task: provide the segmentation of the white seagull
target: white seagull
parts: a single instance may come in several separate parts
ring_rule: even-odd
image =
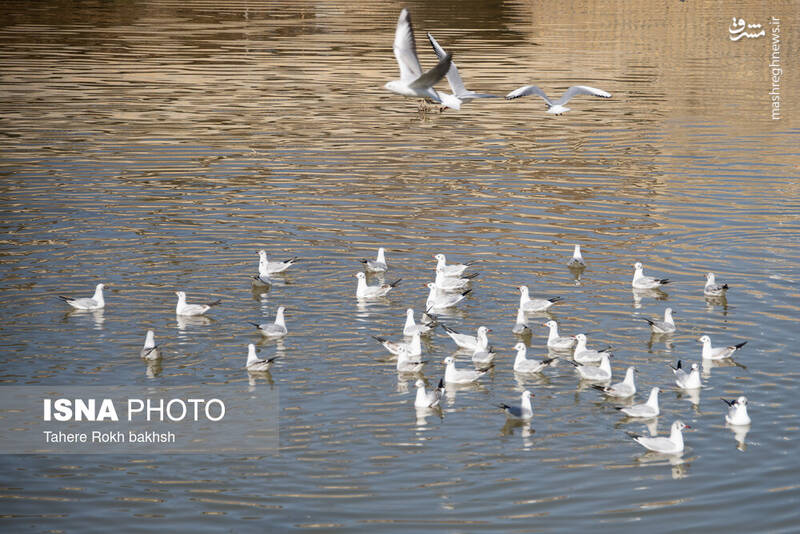
[[[558,325],[556,321],[551,320],[541,324],[543,326],[547,326],[549,329],[549,333],[547,343],[548,348],[558,351],[561,350],[567,350],[573,347],[577,340],[576,336],[560,336],[558,330]],[[584,346],[585,344],[585,335],[584,337]]]
[[[643,267],[640,262],[636,262],[634,265],[635,272],[632,281],[632,287],[636,289],[655,289],[661,286],[669,283],[669,279],[658,279],[643,275]]]
[[[558,100],[552,101],[547,96],[539,87],[533,85],[529,85],[518,88],[504,97],[508,100],[530,95],[535,95],[541,97],[545,102],[548,114],[560,115],[571,110],[564,105],[572,98],[577,95],[589,95],[606,98],[610,98],[611,94],[605,91],[587,86],[571,86],[566,91]]]
[[[425,285],[429,288],[429,295],[426,301],[426,309],[442,309],[454,306],[465,298],[472,290],[467,290],[456,294],[444,292],[438,289],[434,282],[430,282]]]
[[[417,54],[411,19],[407,9],[403,9],[399,16],[396,28],[393,50],[400,69],[400,80],[395,80],[387,83],[383,86],[390,91],[406,97],[428,99],[455,109],[460,109],[460,100],[454,97],[444,98],[432,87],[446,75],[451,65],[452,55],[448,54],[434,67],[423,74]]]
[[[682,368],[682,362],[679,360],[674,368],[670,365],[675,376],[676,383],[679,388],[690,390],[698,389],[702,387],[699,367],[697,363],[692,363],[690,372],[686,373]]]
[[[260,324],[251,322],[250,324],[256,327],[261,334],[265,337],[273,339],[283,337],[288,333],[285,322],[284,313],[285,308],[281,306],[277,308],[275,319],[273,323],[264,323]]]
[[[573,256],[566,265],[573,268],[580,268],[585,267],[585,263],[583,258],[581,254],[581,249],[579,243],[574,246]]]
[[[398,350],[396,368],[398,372],[405,373],[419,373],[421,370],[423,365],[427,363],[427,361],[423,361],[412,357],[405,346],[403,346]]]
[[[735,345],[724,347],[712,347],[710,337],[706,335],[704,335],[697,340],[703,344],[702,351],[702,360],[720,360],[730,358],[734,352],[745,345],[747,341]]]
[[[604,352],[601,357],[599,366],[595,366],[585,365],[581,363],[568,360],[567,361],[576,367],[581,379],[591,382],[606,382],[611,380],[612,373],[609,358],[612,356]]]
[[[586,335],[581,333],[575,336],[577,343],[574,350],[573,358],[576,362],[584,364],[589,363],[595,363],[601,361],[604,355],[610,357],[614,355],[610,350],[610,346],[603,350],[599,351],[587,348],[587,340]]]
[[[471,383],[476,381],[487,372],[487,370],[463,369],[457,369],[455,366],[455,361],[452,356],[444,359],[443,363],[446,365],[444,380],[447,383],[462,384]]]
[[[457,98],[463,103],[476,99],[483,98],[496,98],[496,95],[478,93],[466,89],[455,64],[452,60],[446,75],[447,80],[453,93],[453,96]],[[435,53],[440,61],[444,60],[448,55],[445,51],[434,38],[431,33],[426,33]]]
[[[143,346],[140,352],[140,358],[147,360],[156,360],[161,357],[160,352],[158,347],[155,343],[153,330],[148,330],[146,334],[146,338]]]
[[[420,334],[417,332],[411,335],[411,342],[395,342],[389,341],[385,338],[377,336],[371,336],[376,340],[393,355],[399,356],[401,351],[405,349],[407,356],[418,356],[422,354]]]
[[[269,279],[269,275],[279,273],[285,271],[295,263],[298,259],[297,257],[293,257],[285,261],[277,262],[272,262],[268,261],[266,250],[259,250],[259,278]]]
[[[512,333],[519,335],[523,335],[530,331],[526,315],[524,309],[520,307],[518,309],[514,327],[512,329]]]
[[[279,356],[275,356],[268,359],[259,359],[256,353],[256,349],[254,344],[248,344],[248,354],[246,364],[247,371],[260,372],[270,371],[269,370],[273,363]]]
[[[398,285],[402,278],[388,284],[372,286],[367,285],[366,276],[362,271],[355,274],[358,280],[357,284],[356,297],[359,299],[372,299],[386,296],[389,291]]]
[[[529,295],[529,288],[524,285],[518,287],[520,294],[520,302],[519,307],[524,309],[525,313],[543,312],[550,308],[553,304],[562,300],[561,297],[554,297],[546,299],[532,298]]]
[[[74,308],[80,310],[98,310],[104,308],[105,303],[103,293],[104,283],[100,283],[96,285],[94,295],[90,298],[76,298],[61,296],[57,297],[59,298]]]
[[[376,260],[362,259],[359,261],[363,263],[367,271],[372,272],[385,272],[388,268],[385,257],[385,250],[382,246],[378,250]]]
[[[726,422],[731,425],[745,426],[750,424],[751,420],[747,412],[747,398],[744,396],[739,396],[736,400],[730,401],[723,398],[722,400],[728,405],[729,409],[725,417]]]
[[[724,296],[728,288],[728,283],[720,284],[716,283],[715,274],[711,272],[706,274],[706,282],[704,288],[704,295],[713,297],[720,296]]]
[[[427,324],[417,324],[414,319],[414,312],[412,308],[408,308],[406,311],[406,320],[403,331],[404,335],[409,337],[415,334],[425,335],[430,333],[439,324],[435,320]]]
[[[475,349],[472,355],[472,360],[475,365],[482,368],[490,366],[495,356],[494,350],[490,345],[485,347],[479,347]]]
[[[623,381],[609,386],[605,386],[593,385],[592,387],[611,397],[626,398],[633,396],[636,392],[636,388],[634,379],[635,367],[628,367]]]
[[[534,360],[530,360],[526,358],[527,348],[525,344],[520,342],[513,347],[517,350],[517,352],[513,367],[513,371],[520,373],[538,373],[553,362],[556,358],[545,359],[540,361]]]
[[[453,264],[447,265],[446,260],[446,256],[440,253],[433,256],[437,261],[437,269],[442,268],[445,276],[452,277],[461,277],[466,269],[475,263],[474,261],[470,261],[464,264]]]
[[[504,403],[497,405],[506,412],[507,417],[512,419],[529,420],[533,418],[533,412],[530,397],[535,396],[534,394],[527,390],[525,390],[521,395],[521,401],[520,406],[510,406]]]
[[[415,383],[417,390],[414,406],[417,408],[433,408],[439,405],[440,401],[445,389],[443,378],[440,380],[436,389],[426,392],[425,383],[422,379],[417,379]]]
[[[447,276],[444,273],[444,269],[437,267],[436,272],[435,284],[439,290],[448,292],[453,291],[461,291],[465,289],[473,279],[481,273],[473,273],[460,278]]]
[[[658,387],[653,387],[650,392],[647,402],[643,404],[638,404],[628,407],[617,407],[615,408],[630,417],[635,418],[652,418],[657,417],[660,413],[658,398],[660,390]]]
[[[205,314],[211,307],[221,303],[221,299],[205,304],[200,305],[196,304],[187,304],[186,299],[186,293],[182,291],[177,291],[174,293],[178,296],[178,301],[176,307],[176,315],[189,316],[197,316]]]
[[[678,454],[682,453],[684,449],[684,445],[682,433],[682,429],[690,429],[691,427],[685,424],[681,420],[677,420],[672,424],[669,438],[663,437],[648,437],[642,436],[632,433],[628,433],[635,441],[644,447],[652,451],[665,454]]]
[[[451,328],[446,325],[442,324],[443,329],[460,348],[474,351],[478,349],[484,349],[488,347],[489,343],[487,335],[492,330],[484,326],[477,327],[477,335],[473,336],[466,334],[462,334]]]
[[[675,333],[676,328],[672,314],[672,309],[668,307],[664,311],[664,317],[663,321],[653,320],[643,318],[651,327],[652,332],[659,334]]]

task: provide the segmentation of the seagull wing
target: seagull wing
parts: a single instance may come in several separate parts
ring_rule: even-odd
[[[547,96],[539,87],[532,85],[528,85],[519,88],[513,91],[506,95],[505,99],[513,99],[525,96],[531,95],[535,95],[541,97],[549,105],[547,106],[552,106],[553,104]]]
[[[399,65],[400,71],[401,81],[408,83],[419,78],[422,74],[421,68],[417,54],[411,19],[407,9],[403,9],[400,14],[397,24],[393,49],[395,55]]]
[[[575,96],[584,94],[606,98],[610,98],[612,95],[605,91],[587,86],[573,86],[568,88],[566,92],[555,102],[555,105],[565,105],[569,100]]]
[[[455,63],[451,61],[450,67],[446,74],[447,80],[453,92],[456,97],[466,93],[467,91],[459,74]],[[433,49],[440,61],[444,59],[447,55],[445,51],[429,32],[427,35]]]
[[[447,54],[437,65],[420,76],[408,85],[413,89],[421,89],[431,87],[436,84],[440,79],[446,75],[452,62],[452,54]]]

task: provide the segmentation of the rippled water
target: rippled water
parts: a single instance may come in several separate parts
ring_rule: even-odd
[[[613,99],[576,98],[568,115],[550,118],[539,99],[473,101],[460,111],[426,114],[380,87],[397,74],[390,47],[399,6],[348,4],[175,3],[157,2],[5,4],[0,29],[0,196],[2,202],[0,374],[3,384],[163,385],[249,383],[243,367],[247,343],[261,341],[247,322],[272,317],[277,306],[286,305],[290,336],[280,344],[262,343],[264,354],[282,354],[268,380],[258,378],[254,387],[277,388],[280,398],[280,452],[273,456],[5,456],[0,459],[0,500],[4,530],[98,530],[110,520],[127,530],[159,528],[184,531],[321,529],[360,532],[420,530],[513,532],[624,528],[792,532],[798,525],[797,409],[800,228],[797,73],[786,69],[781,121],[769,120],[766,38],[732,43],[726,35],[731,15],[693,2],[598,4],[577,2],[535,3],[410,5],[424,66],[432,64],[424,30],[453,51],[469,88],[500,94],[533,81],[555,94],[574,83],[590,83],[612,92]],[[418,419],[413,406],[413,378],[399,377],[372,335],[399,336],[406,307],[422,308],[437,251],[455,260],[478,260],[479,279],[447,324],[466,331],[485,324],[498,354],[496,368],[476,387],[451,391],[441,415]],[[680,417],[694,428],[679,462],[646,456],[624,431],[647,431],[643,424],[621,420],[613,404],[578,383],[572,366],[561,364],[536,378],[520,379],[511,370],[516,339],[510,331],[522,282],[539,295],[564,297],[552,310],[564,333],[588,332],[591,346],[615,346],[614,375],[635,364],[640,393],[658,384],[663,390],[659,433]],[[697,337],[705,332],[718,345],[748,340],[734,364],[704,369],[705,386],[698,400],[674,390],[668,363],[699,360]],[[385,245],[391,269],[385,280],[404,279],[388,299],[360,307],[354,298],[357,259],[373,254]],[[267,291],[250,285],[260,247],[278,258],[298,255],[303,259]],[[789,3],[737,5],[749,22],[782,16],[785,44],[799,38]],[[721,397],[748,395],[753,425],[743,438],[724,426]],[[89,295],[97,281],[108,283],[105,312],[70,315],[55,294]],[[180,289],[193,301],[223,298],[206,323],[176,322],[174,291]],[[535,392],[533,428],[507,425],[495,404],[515,401],[525,387]],[[674,281],[658,299],[631,294],[633,262]],[[426,346],[428,382],[436,382],[455,346],[440,330]],[[667,305],[676,310],[679,332],[668,339],[652,337],[643,318],[660,316]],[[161,367],[147,367],[137,354],[148,327],[166,347]],[[732,287],[725,303],[702,297],[704,274],[711,269]],[[588,266],[578,279],[564,266],[574,243],[582,243]],[[534,326],[530,352],[544,357],[546,328]]]

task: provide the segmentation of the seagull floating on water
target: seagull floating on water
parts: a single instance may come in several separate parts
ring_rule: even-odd
[[[736,400],[730,401],[723,398],[722,400],[730,407],[725,417],[725,421],[729,424],[743,426],[750,425],[751,420],[747,412],[747,398],[744,396],[740,396]]]
[[[563,350],[567,350],[573,347],[578,339],[574,336],[560,336],[558,330],[558,325],[556,321],[551,320],[541,324],[543,326],[547,326],[549,329],[549,333],[547,343],[548,348],[556,351]],[[585,335],[584,337],[584,350],[585,348]]]
[[[433,256],[437,261],[437,271],[441,268],[445,276],[452,277],[461,277],[466,269],[475,263],[474,261],[469,261],[464,264],[453,264],[447,265],[446,260],[446,256],[440,253]]]
[[[483,368],[491,365],[493,361],[495,356],[494,350],[490,345],[485,347],[479,347],[475,349],[472,355],[472,360],[475,365],[480,368]]]
[[[402,279],[399,279],[387,284],[372,286],[367,285],[366,276],[362,271],[355,274],[358,280],[356,294],[357,299],[372,299],[386,296],[390,290],[397,286]]]
[[[581,378],[582,379],[591,382],[606,382],[611,380],[612,373],[609,358],[612,356],[606,353],[602,353],[599,366],[595,366],[585,365],[576,361],[566,360],[570,363],[575,366]]]
[[[682,389],[693,390],[701,388],[702,386],[699,367],[697,363],[692,363],[690,372],[686,373],[682,368],[682,363],[679,359],[675,367],[670,366],[674,373],[677,386]]]
[[[436,321],[426,324],[417,324],[414,319],[414,311],[411,307],[406,310],[406,320],[403,331],[404,335],[409,337],[415,334],[425,335],[430,333],[439,323]]]
[[[655,289],[670,282],[669,279],[659,279],[643,275],[643,267],[640,262],[636,262],[634,265],[635,272],[632,281],[632,287],[636,289]]]
[[[426,303],[426,309],[442,309],[452,307],[463,300],[472,290],[468,290],[455,294],[449,293],[439,290],[433,281],[426,284],[430,291]]]
[[[140,352],[140,358],[147,360],[157,360],[161,358],[160,352],[158,347],[155,343],[153,330],[148,330],[146,334],[146,338],[143,346]]]
[[[609,396],[619,398],[627,398],[632,396],[636,393],[636,389],[634,377],[635,369],[634,367],[628,367],[623,381],[609,386],[592,385],[592,387],[600,391]]]
[[[512,419],[529,420],[533,418],[533,412],[530,397],[535,396],[534,394],[527,390],[525,390],[521,395],[521,401],[520,406],[510,406],[504,403],[497,405],[506,412],[507,417]]]
[[[469,102],[474,99],[485,98],[496,98],[496,95],[478,93],[466,89],[455,64],[451,59],[450,67],[447,72],[446,77],[454,96],[463,103]],[[431,33],[426,33],[435,53],[440,61],[444,60],[448,55],[445,51],[434,38]]]
[[[256,323],[249,323],[256,327],[261,334],[265,337],[274,339],[284,337],[288,332],[285,323],[284,312],[285,308],[281,306],[277,308],[275,319],[273,323],[264,323],[260,324]]]
[[[296,262],[299,260],[296,256],[281,262],[272,262],[268,261],[266,250],[259,250],[259,274],[258,279],[264,279],[269,280],[269,275],[284,272]]]
[[[720,360],[730,358],[734,352],[745,345],[747,341],[735,345],[724,347],[712,347],[710,337],[706,335],[704,335],[697,340],[703,344],[702,351],[702,356],[703,360]]]
[[[681,420],[677,420],[671,425],[670,437],[647,437],[628,432],[628,434],[638,443],[649,450],[660,453],[667,454],[679,454],[683,452],[684,448],[684,443],[682,433],[682,429],[690,429],[691,427],[685,424]]]
[[[389,341],[385,338],[377,336],[371,336],[380,343],[392,354],[398,356],[402,350],[405,350],[408,356],[418,356],[422,353],[420,333],[416,332],[412,334],[410,342],[395,342]]]
[[[530,330],[527,319],[524,309],[520,307],[518,309],[514,327],[512,329],[512,333],[519,335],[523,335],[531,331]]]
[[[445,389],[443,377],[439,382],[437,388],[431,391],[426,391],[425,382],[421,379],[417,379],[415,383],[417,390],[414,406],[417,408],[433,408],[439,405],[440,401]]]
[[[423,74],[421,66],[418,58],[410,15],[407,9],[403,9],[399,16],[396,28],[393,50],[400,69],[400,80],[395,80],[387,83],[383,86],[390,91],[406,97],[428,99],[455,109],[460,109],[461,100],[449,95],[443,97],[432,87],[445,76],[450,68],[452,60],[452,55],[448,54],[434,67]]]
[[[421,372],[422,368],[427,362],[418,359],[418,357],[413,357],[409,353],[408,349],[404,346],[401,346],[397,354],[397,359],[396,368],[398,372],[405,373],[417,373]]]
[[[520,373],[527,373],[531,374],[539,372],[556,360],[556,358],[545,359],[541,361],[526,359],[527,348],[525,344],[520,342],[513,347],[517,350],[517,352],[513,367],[513,371]]]
[[[178,301],[176,307],[176,315],[189,316],[197,316],[205,314],[210,308],[221,303],[221,299],[205,304],[200,305],[196,304],[187,304],[186,299],[186,293],[182,291],[177,291],[174,293],[178,296]]]
[[[585,267],[585,263],[583,258],[581,254],[581,249],[579,244],[574,245],[573,257],[568,261],[567,266],[573,268],[581,268]]]
[[[103,309],[105,305],[103,294],[104,283],[100,283],[96,285],[94,295],[90,298],[75,298],[63,296],[58,297],[72,307],[79,310],[96,310]]]
[[[568,101],[575,96],[580,95],[589,95],[606,98],[610,98],[612,95],[605,91],[587,86],[571,86],[566,91],[558,100],[551,101],[539,86],[529,85],[518,88],[504,97],[508,100],[530,95],[535,95],[541,97],[545,102],[548,114],[560,115],[571,110],[565,106]]]
[[[672,309],[668,307],[664,312],[664,321],[652,320],[643,318],[651,327],[652,332],[659,334],[664,334],[673,333],[677,330],[672,315]]]
[[[560,297],[554,297],[546,299],[532,298],[529,295],[529,288],[524,285],[518,287],[520,294],[520,302],[519,307],[523,309],[526,313],[543,312],[550,308],[553,304],[563,299]]]
[[[268,359],[259,359],[257,355],[255,345],[250,343],[248,346],[248,354],[246,364],[246,370],[254,372],[265,372],[269,370],[273,363],[280,356],[275,356]]]
[[[385,272],[388,268],[385,257],[385,250],[382,246],[378,250],[376,260],[362,259],[359,261],[363,263],[367,271],[372,272]]]
[[[616,409],[630,417],[635,418],[652,418],[657,417],[660,413],[658,398],[660,390],[658,387],[653,387],[650,392],[648,399],[646,403],[638,404],[628,407],[617,407]]]
[[[477,327],[476,337],[466,334],[462,334],[447,325],[442,324],[443,329],[460,348],[474,351],[481,348],[487,348],[489,345],[487,334],[492,330],[484,326]]]
[[[444,273],[444,269],[437,267],[436,272],[435,284],[439,290],[448,292],[455,291],[461,291],[465,289],[473,279],[481,273],[473,273],[460,278],[447,276]]]
[[[724,296],[728,288],[728,283],[720,284],[716,283],[715,274],[711,272],[706,274],[706,283],[704,287],[704,295],[714,297]]]
[[[573,358],[576,362],[584,364],[587,363],[595,363],[601,361],[604,355],[612,358],[613,354],[610,350],[610,346],[603,350],[599,351],[587,348],[587,339],[586,335],[581,333],[576,335],[575,337],[577,341],[573,354]]]
[[[453,357],[446,357],[443,362],[446,366],[444,381],[447,383],[462,384],[471,383],[476,381],[487,372],[487,369],[475,370],[477,369],[457,369],[455,366],[455,361]]]

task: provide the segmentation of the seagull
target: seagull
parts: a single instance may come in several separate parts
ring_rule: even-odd
[[[722,400],[730,407],[725,417],[726,422],[731,425],[736,425],[745,426],[750,424],[751,420],[747,412],[747,398],[744,396],[740,396],[736,400],[730,401],[723,398]]]
[[[473,336],[466,334],[462,334],[451,328],[446,325],[442,324],[443,329],[460,348],[474,351],[483,348],[484,350],[489,345],[487,333],[492,331],[484,326],[477,327],[477,335]]]
[[[514,362],[513,369],[515,372],[522,373],[537,373],[552,363],[556,358],[545,359],[540,361],[526,359],[527,346],[521,342],[516,344],[513,348],[517,350],[517,354]]]
[[[356,294],[357,299],[371,299],[383,297],[392,289],[397,286],[402,279],[399,279],[390,283],[377,286],[368,286],[366,280],[366,276],[362,271],[355,274],[358,279]]]
[[[710,338],[706,334],[698,339],[699,342],[703,343],[702,354],[702,360],[720,360],[730,358],[734,352],[745,345],[747,341],[735,345],[724,347],[712,347]]]
[[[285,324],[284,315],[285,307],[281,306],[277,308],[274,323],[266,323],[260,324],[251,322],[250,324],[256,327],[263,336],[269,338],[280,338],[285,336],[288,332]]]
[[[425,386],[425,382],[421,379],[417,379],[415,383],[417,390],[414,406],[417,408],[433,408],[439,405],[442,396],[445,388],[443,379],[440,379],[437,388],[431,391],[426,391]]]
[[[457,69],[456,64],[451,61],[449,70],[447,72],[446,77],[454,96],[464,103],[468,102],[474,99],[485,98],[496,98],[496,95],[478,93],[466,89]],[[435,53],[440,61],[444,60],[448,55],[445,51],[434,38],[431,33],[426,33]]]
[[[205,314],[211,307],[221,303],[221,299],[216,300],[216,301],[201,305],[195,304],[186,304],[186,293],[182,291],[177,291],[174,293],[178,296],[178,301],[176,307],[176,315],[189,316],[196,316]]]
[[[635,418],[653,418],[658,416],[660,412],[658,401],[658,395],[661,390],[657,387],[653,387],[650,392],[647,402],[643,404],[638,404],[628,407],[617,407],[616,409],[630,417]]]
[[[380,343],[393,355],[399,356],[401,350],[405,350],[408,356],[418,356],[422,354],[420,334],[418,333],[414,333],[410,342],[409,343],[403,342],[393,342],[378,336],[371,336]]]
[[[507,417],[513,419],[530,420],[533,416],[533,412],[531,404],[530,397],[535,396],[534,394],[527,390],[525,390],[521,395],[521,403],[519,407],[515,406],[510,406],[506,404],[499,404],[498,406],[505,411]]]
[[[604,355],[610,357],[614,354],[610,352],[610,346],[601,351],[591,349],[587,349],[586,345],[587,341],[586,335],[581,333],[575,336],[577,343],[573,354],[573,358],[576,362],[584,364],[587,363],[595,363],[601,361]]]
[[[472,355],[472,360],[475,365],[481,367],[485,367],[491,365],[494,359],[495,355],[494,350],[490,345],[486,347],[480,347],[476,348]]]
[[[447,265],[445,255],[440,253],[433,256],[437,261],[437,269],[442,268],[445,276],[452,277],[461,277],[466,269],[475,263],[474,261],[470,261],[464,264],[455,264]]]
[[[585,263],[581,254],[580,244],[575,244],[574,249],[573,255],[567,264],[568,267],[575,268],[581,268],[585,267]]]
[[[259,252],[259,272],[258,279],[269,279],[269,275],[279,273],[285,271],[295,263],[298,259],[296,256],[282,262],[269,262],[266,251],[261,249]]]
[[[548,349],[559,350],[567,350],[573,347],[578,339],[574,336],[560,336],[558,330],[558,325],[556,321],[551,320],[541,324],[550,328],[547,342]]]
[[[677,420],[672,424],[669,438],[663,437],[648,437],[642,436],[632,433],[628,433],[637,443],[652,451],[665,454],[678,454],[682,453],[684,449],[684,445],[682,433],[682,429],[690,429],[691,427],[685,424],[681,420]]]
[[[464,290],[475,277],[476,277],[481,273],[473,273],[460,278],[458,277],[449,277],[444,274],[444,269],[437,267],[436,272],[435,284],[439,290],[448,292],[451,291],[459,291]]]
[[[387,83],[383,86],[390,91],[407,97],[429,99],[455,109],[459,109],[461,101],[456,98],[444,98],[432,87],[447,74],[452,62],[452,55],[448,54],[434,67],[423,74],[417,54],[411,19],[407,9],[403,9],[399,16],[396,28],[393,50],[400,69],[400,80],[395,80]]]
[[[462,384],[471,383],[476,381],[487,372],[488,369],[482,369],[478,370],[470,369],[457,369],[455,366],[455,359],[451,356],[444,359],[443,363],[446,365],[444,380],[447,383]]]
[[[94,295],[90,298],[76,298],[61,296],[57,297],[59,298],[74,308],[80,310],[96,310],[103,309],[105,304],[103,293],[104,283],[100,283],[96,285]]]
[[[426,303],[426,308],[431,309],[440,309],[452,307],[465,298],[472,290],[467,290],[457,294],[453,294],[442,292],[436,287],[435,283],[429,281],[426,285],[430,290]]]
[[[246,364],[246,368],[248,371],[259,372],[265,372],[269,370],[273,363],[279,356],[275,356],[268,359],[259,359],[256,354],[256,349],[254,344],[248,344],[248,355]]]
[[[623,381],[609,386],[605,386],[593,385],[592,387],[611,397],[626,398],[633,396],[636,392],[636,388],[634,380],[635,367],[628,367],[625,377]]]
[[[551,101],[543,91],[539,87],[532,85],[528,85],[519,88],[509,93],[505,98],[509,100],[530,95],[535,95],[541,97],[545,102],[548,114],[560,115],[571,110],[564,105],[572,98],[577,95],[591,95],[606,98],[610,98],[611,94],[602,90],[586,86],[571,86],[557,101]]]
[[[409,337],[415,334],[425,335],[430,333],[439,323],[435,321],[427,324],[417,324],[414,319],[414,312],[412,308],[408,308],[406,311],[406,320],[403,331],[404,335]]]
[[[704,287],[704,295],[713,297],[724,296],[728,288],[728,284],[717,284],[715,280],[715,274],[711,272],[706,274],[706,283]]]
[[[512,329],[512,333],[519,335],[522,335],[530,332],[529,326],[528,324],[526,315],[523,308],[519,307],[518,310],[514,327]]]
[[[545,311],[548,309],[555,303],[561,300],[561,297],[553,297],[548,299],[530,298],[529,294],[529,290],[527,286],[523,285],[518,288],[520,291],[520,303],[519,307],[524,309],[526,313],[541,312]]]
[[[367,271],[372,272],[385,272],[388,268],[385,258],[385,250],[382,246],[378,250],[376,260],[362,259],[359,261],[364,264]]]
[[[636,289],[655,289],[661,286],[669,283],[669,279],[658,279],[644,275],[642,263],[638,262],[634,264],[635,272],[632,281],[632,287]]]
[[[610,381],[612,375],[609,358],[612,356],[604,352],[601,357],[599,367],[586,365],[568,360],[568,362],[575,366],[581,378],[590,382],[605,382]]]
[[[396,366],[397,371],[403,373],[419,373],[421,370],[423,365],[427,363],[427,361],[422,361],[416,358],[412,358],[405,346],[401,346],[397,356],[398,356]]]
[[[669,366],[673,369],[677,386],[683,389],[692,390],[701,388],[702,386],[700,375],[699,367],[697,363],[692,363],[690,372],[686,373],[682,368],[682,364],[680,360],[677,363],[676,367]]]
[[[653,333],[662,334],[674,333],[677,330],[672,316],[672,309],[668,307],[664,311],[664,320],[660,321],[643,318],[650,326]]]
[[[159,348],[155,343],[153,330],[148,330],[146,334],[146,338],[143,346],[140,352],[140,358],[147,360],[156,360],[161,357],[160,353]]]

